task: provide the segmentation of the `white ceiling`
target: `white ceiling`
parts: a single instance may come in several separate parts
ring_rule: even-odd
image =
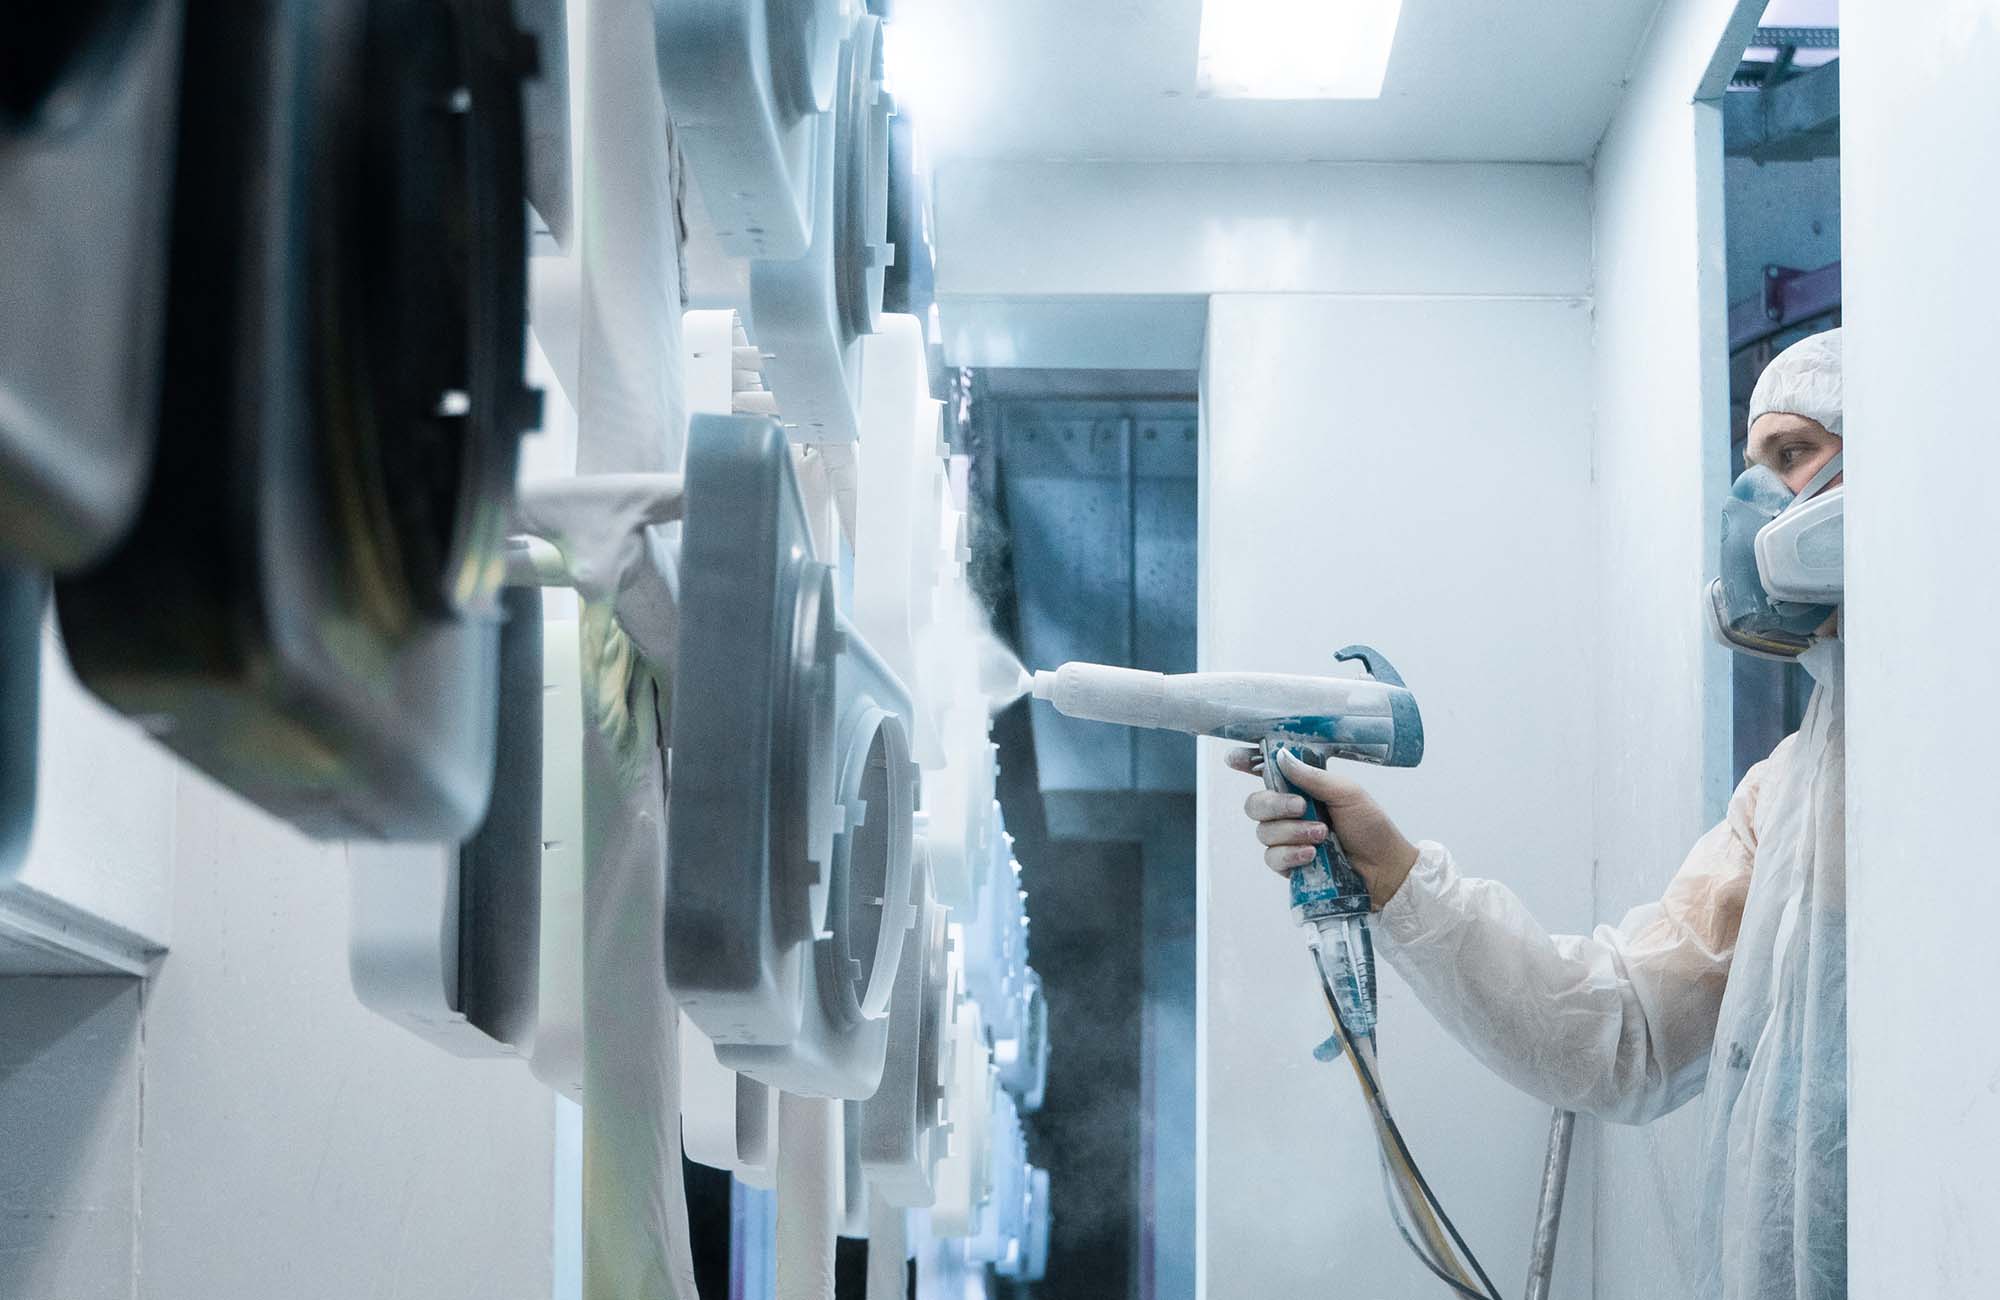
[[[1289,102],[1198,99],[1193,92],[1201,0],[898,0],[890,78],[919,121],[934,158],[1292,161],[1410,160],[1579,161],[1591,156],[1617,101],[1625,75],[1661,0],[1406,0],[1380,101]]]

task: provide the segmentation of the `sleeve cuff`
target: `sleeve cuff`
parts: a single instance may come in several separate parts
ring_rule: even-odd
[[[1423,841],[1418,844],[1418,859],[1394,895],[1377,914],[1378,935],[1397,945],[1419,942],[1432,927],[1431,921],[1457,876],[1449,851],[1436,841]]]

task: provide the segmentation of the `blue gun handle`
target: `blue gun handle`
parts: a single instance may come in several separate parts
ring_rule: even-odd
[[[1317,820],[1328,827],[1328,837],[1315,847],[1314,861],[1290,873],[1291,904],[1296,918],[1302,922],[1341,916],[1366,915],[1371,909],[1371,899],[1366,882],[1352,865],[1339,844],[1328,809],[1284,778],[1276,759],[1280,743],[1266,739],[1261,746],[1264,758],[1263,775],[1269,790],[1301,796],[1306,804],[1306,820]],[[1303,761],[1319,766],[1312,755],[1292,745],[1291,752]]]

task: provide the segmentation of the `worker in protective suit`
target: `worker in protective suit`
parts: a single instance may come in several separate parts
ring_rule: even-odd
[[[1702,1093],[1705,1184],[1700,1224],[1698,1296],[1726,1300],[1836,1300],[1846,1294],[1846,1119],[1844,729],[1839,604],[1842,414],[1839,330],[1798,342],[1769,365],[1753,392],[1745,469],[1724,511],[1721,577],[1705,596],[1716,629],[1738,650],[1798,657],[1817,682],[1801,727],[1744,776],[1722,822],[1697,842],[1660,899],[1587,936],[1550,936],[1504,884],[1461,874],[1450,851],[1433,841],[1412,845],[1360,785],[1286,758],[1286,778],[1327,806],[1341,846],[1368,882],[1377,910],[1376,943],[1441,1023],[1495,1073],[1550,1104],[1626,1123],[1647,1123]],[[1329,828],[1303,819],[1299,797],[1260,789],[1246,801],[1269,866],[1284,873],[1307,862]],[[1257,770],[1257,750],[1231,753],[1231,767]]]

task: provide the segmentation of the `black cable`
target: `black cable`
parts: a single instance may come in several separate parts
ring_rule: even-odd
[[[1371,1102],[1428,1205],[1435,1212],[1458,1250],[1486,1290],[1485,1296],[1472,1292],[1454,1279],[1443,1278],[1455,1291],[1472,1296],[1474,1300],[1503,1300],[1424,1177],[1384,1100],[1377,1080],[1365,1061],[1358,1053],[1352,1036],[1345,1022],[1320,957],[1320,949],[1314,945],[1315,967],[1325,999],[1344,1047],[1348,1052]],[[1433,1273],[1429,1260],[1419,1257]]]
[[[1425,1268],[1456,1293],[1472,1300],[1491,1300],[1490,1295],[1472,1290],[1440,1268],[1413,1236],[1396,1204],[1389,1187],[1390,1174],[1385,1153],[1379,1162],[1384,1179],[1385,1199],[1389,1200],[1392,1222],[1407,1246]]]

